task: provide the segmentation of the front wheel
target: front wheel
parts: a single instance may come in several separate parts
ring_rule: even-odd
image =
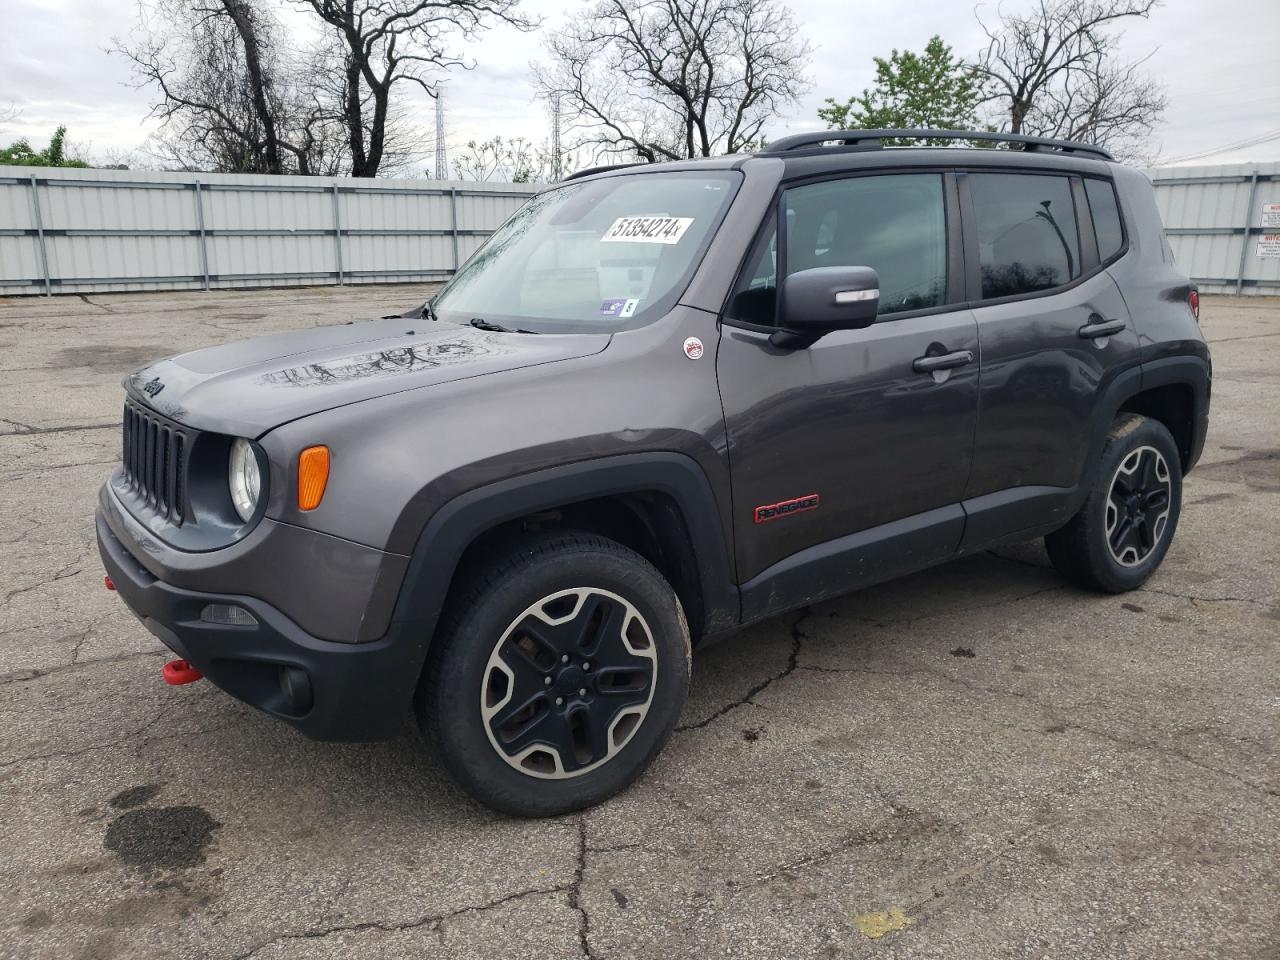
[[[525,816],[550,816],[593,805],[624,789],[642,773],[669,738],[688,694],[690,645],[688,629],[677,597],[660,573],[638,554],[612,541],[591,534],[567,533],[526,540],[473,571],[451,600],[443,628],[434,641],[418,702],[419,715],[452,773],[474,798],[502,812]]]
[[[1158,421],[1135,414],[1121,414],[1112,425],[1102,451],[1100,466],[1094,485],[1079,512],[1064,527],[1045,538],[1050,559],[1059,572],[1083,587],[1116,594],[1137,589],[1155,572],[1167,552],[1178,524],[1182,497],[1182,470],[1177,447],[1167,428]]]

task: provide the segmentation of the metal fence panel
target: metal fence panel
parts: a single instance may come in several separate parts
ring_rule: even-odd
[[[1200,285],[1202,292],[1253,295],[1280,294],[1280,256],[1276,244],[1268,243],[1263,248],[1269,255],[1259,256],[1259,247],[1265,235],[1280,235],[1280,226],[1263,224],[1263,204],[1280,204],[1280,163],[1269,163],[1159,168],[1149,171],[1171,248],[1180,266]]]
[[[0,167],[0,294],[73,293],[345,283],[394,282],[443,279],[539,188],[528,185],[336,178],[284,177]]]
[[[311,284],[394,282],[445,278],[538,189],[529,185],[452,182],[200,174],[0,167],[0,294],[215,288]],[[1161,168],[1149,171],[1174,255],[1206,293],[1280,294],[1280,256],[1257,255],[1263,233],[1280,234],[1280,227],[1263,227],[1262,204],[1280,202],[1280,163]]]

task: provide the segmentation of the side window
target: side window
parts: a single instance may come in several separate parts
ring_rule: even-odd
[[[880,274],[880,315],[943,305],[946,292],[946,226],[941,174],[896,174],[825,181],[792,188],[786,194],[787,225],[786,275],[815,267],[838,266],[870,266]]]
[[[1110,182],[1097,179],[1085,178],[1084,183],[1091,215],[1093,220],[1100,258],[1104,262],[1108,260],[1122,249],[1124,242],[1122,223],[1114,188]]]
[[[976,173],[968,176],[975,214],[983,299],[989,299],[1047,290],[1067,283],[1081,275],[1080,246],[1069,178],[1064,176],[1029,174]]]
[[[777,231],[771,215],[769,225],[756,242],[748,256],[747,263],[735,289],[728,312],[728,316],[739,321],[760,326],[772,326],[776,319],[777,287]]]

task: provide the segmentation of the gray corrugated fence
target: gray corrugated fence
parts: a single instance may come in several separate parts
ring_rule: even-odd
[[[537,189],[523,184],[167,173],[0,167],[0,295],[419,281],[443,279]],[[1280,203],[1280,163],[1166,168],[1149,171],[1177,262],[1209,293],[1280,294],[1280,224],[1280,207],[1264,220],[1263,205]]]
[[[1280,295],[1280,163],[1271,163],[1157,168],[1149,171],[1154,184],[1157,202],[1176,261],[1208,293]],[[1275,205],[1265,214],[1266,205]]]
[[[0,294],[41,294],[416,281],[443,279],[537,189],[526,184],[200,174],[0,167]]]

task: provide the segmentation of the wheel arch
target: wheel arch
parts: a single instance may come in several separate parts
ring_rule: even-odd
[[[1173,436],[1178,447],[1184,475],[1194,466],[1204,446],[1210,393],[1210,374],[1207,360],[1198,356],[1179,356],[1159,359],[1125,370],[1110,383],[1100,405],[1102,416],[1095,425],[1084,480],[1079,489],[1083,493],[1092,487],[1093,474],[1111,424],[1118,415],[1127,412],[1137,413],[1162,422]]]
[[[610,457],[549,468],[495,482],[456,496],[438,509],[419,533],[393,615],[393,622],[429,640],[460,570],[469,562],[482,562],[487,548],[540,525],[589,530],[619,541],[647,557],[674,585],[696,634],[704,635],[732,629],[740,620],[739,596],[730,565],[730,556],[711,484],[702,469],[690,456],[671,452],[648,452]]]

